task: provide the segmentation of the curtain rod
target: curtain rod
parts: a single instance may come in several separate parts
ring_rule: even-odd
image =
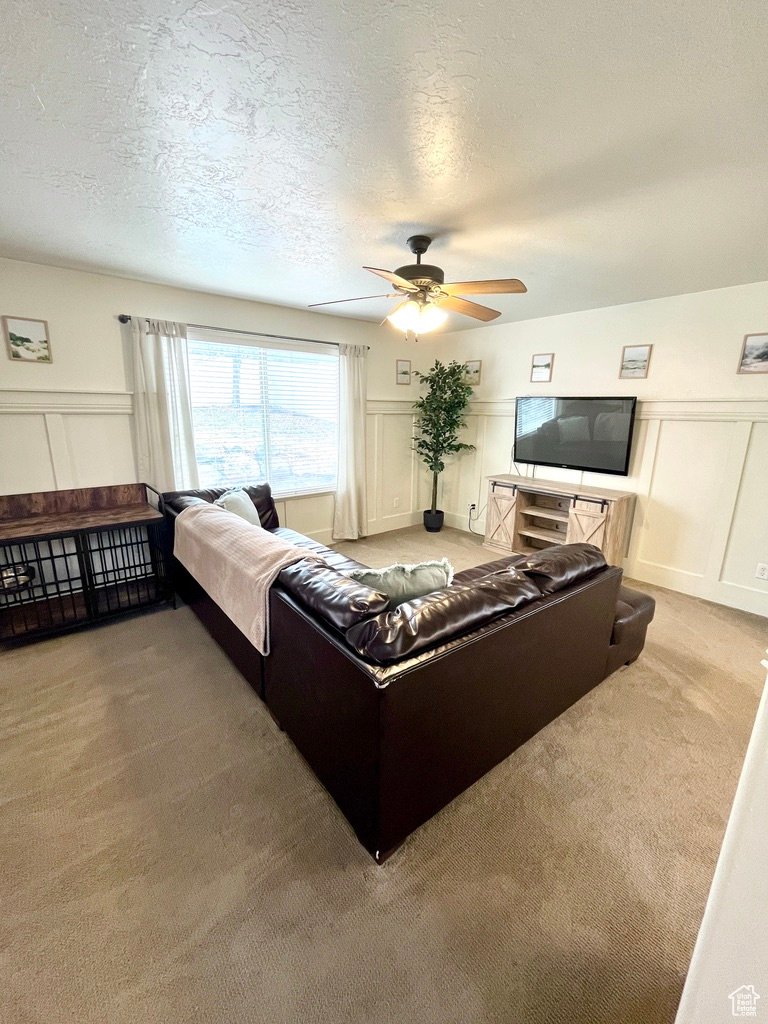
[[[276,340],[288,340],[300,342],[327,345],[339,347],[340,342],[324,341],[284,335],[277,335],[243,330],[213,327],[208,325],[194,324],[187,324],[187,327],[195,329],[215,331],[221,333],[233,333],[248,336],[266,338]],[[126,314],[119,314],[117,318],[121,324],[128,324],[132,319],[130,315]],[[370,351],[370,346],[365,347]]]

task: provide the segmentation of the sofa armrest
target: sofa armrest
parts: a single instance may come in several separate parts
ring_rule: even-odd
[[[641,622],[647,627],[653,619],[655,612],[655,600],[649,595],[622,585],[619,591],[616,617],[614,623],[612,638],[612,644],[622,643],[637,623]]]
[[[648,626],[654,617],[655,609],[655,600],[647,594],[622,586],[619,590],[610,646],[608,651],[605,676],[609,675],[622,666],[635,661],[643,650]]]

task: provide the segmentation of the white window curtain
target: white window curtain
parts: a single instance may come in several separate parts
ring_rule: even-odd
[[[332,536],[334,540],[355,539],[367,536],[366,449],[367,350],[366,346],[340,344],[339,349],[339,442],[338,475]]]
[[[162,491],[199,487],[192,423],[187,350],[187,324],[132,316],[134,369],[134,414],[136,433],[138,476],[141,481],[151,484]]]

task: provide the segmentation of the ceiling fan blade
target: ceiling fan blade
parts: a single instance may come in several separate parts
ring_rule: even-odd
[[[398,288],[410,292],[414,292],[419,291],[419,287],[392,272],[381,269],[369,267],[363,267],[367,270],[389,281]]]
[[[381,321],[380,326],[384,326],[388,321],[390,316],[398,310],[404,306],[405,306],[409,299],[405,299],[396,305],[385,318]]]
[[[501,313],[488,307],[451,295],[442,295],[438,302],[438,306],[484,321],[489,321],[499,317]]]
[[[476,294],[491,294],[524,293],[528,291],[523,282],[517,279],[503,279],[499,280],[489,280],[441,284],[441,289],[450,295],[457,294],[463,295]]]
[[[324,302],[309,304],[308,308],[313,308],[319,306],[357,301],[361,301],[369,299],[388,298],[399,297],[399,293],[391,293],[389,294],[373,295],[347,299],[341,300],[332,300]]]

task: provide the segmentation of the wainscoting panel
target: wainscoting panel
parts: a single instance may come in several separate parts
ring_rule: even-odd
[[[367,407],[367,481],[369,517],[368,530],[370,535],[403,528],[421,521],[418,506],[418,461],[411,447],[414,427],[412,401],[370,400]]]
[[[76,487],[72,456],[68,440],[64,417],[61,413],[47,412],[44,416],[49,453],[56,481],[56,489],[64,489]]]
[[[473,499],[477,505],[477,513],[480,519],[484,518],[487,495],[487,477],[495,473],[514,471],[512,464],[512,456],[514,424],[514,415],[485,415],[478,417],[478,438],[480,479]]]
[[[0,445],[4,455],[0,463],[0,492],[8,493],[137,482],[132,436],[132,395],[123,392],[45,391],[0,390]]]
[[[303,497],[291,498],[283,501],[283,509],[279,514],[281,524],[300,533],[310,536],[323,543],[328,544],[331,540],[334,509],[334,494],[323,494]]]
[[[411,450],[413,431],[413,417],[409,414],[388,414],[377,417],[380,422],[380,441],[377,464],[375,468],[377,488],[380,496],[377,519],[384,523],[416,512]]]
[[[755,422],[750,425],[750,433],[733,516],[729,532],[721,579],[724,584],[738,586],[743,581],[749,581],[749,585],[759,593],[768,591],[768,584],[754,577],[757,561],[768,562],[768,422]]]
[[[485,431],[479,416],[471,415],[467,417],[467,428],[462,434],[461,441],[475,446],[475,451],[463,452],[446,459],[446,469],[442,475],[439,496],[439,506],[446,510],[451,510],[461,518],[465,527],[469,503],[477,502],[475,482],[482,459],[482,453],[478,449]],[[430,491],[427,496],[426,508],[431,496],[431,477],[428,477],[428,484]]]
[[[50,489],[57,487],[44,416],[32,413],[18,413],[12,416],[0,416],[0,492],[7,494]]]
[[[367,515],[369,523],[378,522],[382,502],[381,489],[382,482],[381,475],[377,473],[377,468],[381,463],[381,430],[383,422],[383,416],[370,414],[366,415],[366,470],[367,492]]]
[[[734,426],[731,422],[706,422],[670,420],[661,422],[650,489],[645,503],[645,514],[637,556],[637,564],[702,577],[706,569],[711,545],[715,511],[724,499],[720,485],[726,469]]]
[[[768,560],[768,535],[763,494],[765,465],[768,458],[768,403],[747,402],[691,403],[650,403],[639,412],[648,422],[632,543],[625,567],[628,576],[763,615],[768,615],[768,583],[754,578],[756,562]]]
[[[136,468],[133,450],[132,417],[88,414],[62,416],[71,463],[74,482],[71,486],[86,487],[136,481]]]

